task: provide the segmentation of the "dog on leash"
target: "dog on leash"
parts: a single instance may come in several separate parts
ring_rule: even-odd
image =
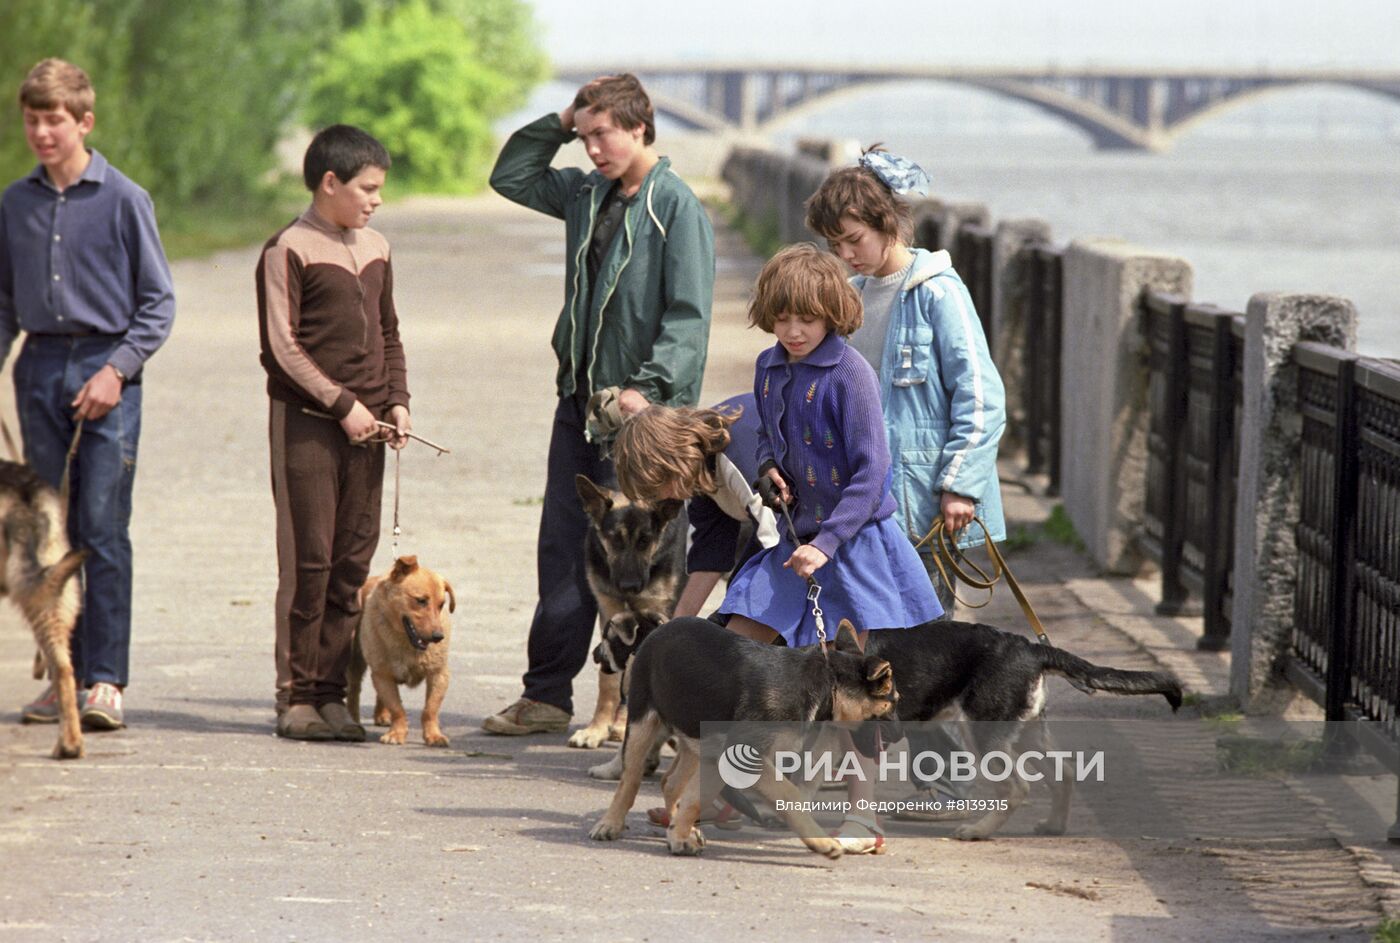
[[[842,619],[834,646],[825,653],[815,646],[799,649],[764,645],[741,637],[702,618],[680,618],[659,627],[639,646],[627,670],[630,718],[623,747],[623,774],[608,810],[589,833],[594,840],[607,841],[619,839],[643,778],[645,758],[663,727],[675,731],[678,755],[663,787],[669,818],[667,845],[673,855],[692,855],[700,853],[706,841],[695,825],[701,811],[715,800],[723,784],[700,776],[702,722],[858,722],[892,715],[899,698],[888,661],[862,652],[850,623]],[[809,849],[832,859],[844,853],[839,841],[825,833],[802,806],[797,786],[779,776],[772,762],[772,742],[754,753],[762,767],[755,785],[776,807]]]
[[[70,550],[65,523],[66,509],[61,506],[58,493],[25,464],[0,460],[0,524],[3,528],[0,594],[6,595],[18,606],[32,630],[39,650],[35,663],[35,678],[43,678],[45,667],[58,692],[60,711],[60,735],[51,755],[56,759],[80,759],[84,751],[77,704],[77,686],[71,658],[70,641],[80,608],[80,589],[74,577],[86,556],[86,550]]]
[[[374,724],[390,728],[380,739],[381,743],[401,745],[407,738],[408,718],[397,687],[401,684],[413,688],[426,680],[425,703],[421,719],[424,741],[428,746],[447,747],[450,743],[439,727],[439,711],[449,685],[450,613],[455,612],[455,594],[449,582],[432,570],[419,565],[416,556],[400,556],[387,574],[370,578],[360,590],[361,610],[347,682],[347,708],[357,721],[363,675],[368,668],[376,696]]]
[[[1122,670],[1095,665],[1066,651],[984,624],[939,620],[907,629],[869,632],[865,653],[886,660],[892,666],[901,695],[897,713],[903,723],[961,719],[970,722],[973,742],[968,746],[979,755],[995,750],[1011,756],[1013,774],[998,784],[1006,806],[955,830],[955,839],[984,840],[1001,828],[1028,795],[1029,785],[1021,776],[1020,754],[1031,749],[1043,754],[1053,749],[1044,720],[1046,675],[1061,675],[1089,693],[1101,691],[1123,695],[1162,695],[1175,713],[1183,701],[1180,682],[1168,672]],[[1066,831],[1072,788],[1070,780],[1046,775],[1052,791],[1051,815],[1036,827],[1037,834],[1058,835]]]
[[[685,526],[681,501],[633,502],[620,492],[601,487],[586,476],[576,476],[576,489],[591,524],[583,548],[586,577],[598,605],[600,626],[604,628],[621,612],[646,613],[661,622],[670,617],[685,581]],[[610,739],[621,739],[627,713],[621,706],[621,674],[599,670],[599,694],[591,722],[571,735],[568,742],[573,747],[593,749]]]

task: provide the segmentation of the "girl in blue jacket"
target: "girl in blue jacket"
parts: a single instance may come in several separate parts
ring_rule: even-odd
[[[857,165],[832,172],[808,202],[806,222],[855,273],[850,282],[863,299],[864,323],[849,342],[876,369],[893,473],[893,490],[903,531],[917,543],[940,513],[962,548],[980,545],[984,538],[981,528],[966,526],[980,517],[993,541],[1004,540],[1005,530],[996,465],[997,449],[1005,425],[1005,396],[1002,381],[990,358],[987,341],[965,285],[953,269],[948,252],[910,249],[911,212],[901,196],[926,193],[928,177],[917,165],[874,148],[863,155]],[[938,595],[945,611],[953,611],[952,588],[939,584]],[[932,574],[931,556],[925,556],[925,565]]]

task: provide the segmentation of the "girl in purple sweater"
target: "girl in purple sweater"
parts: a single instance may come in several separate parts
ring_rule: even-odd
[[[862,323],[862,305],[837,258],[808,243],[780,250],[761,271],[749,313],[750,323],[776,335],[779,342],[758,357],[754,391],[761,423],[758,448],[759,474],[773,480],[789,509],[801,546],[795,545],[784,523],[781,542],[752,556],[734,576],[720,611],[729,614],[728,629],[764,643],[780,635],[790,647],[817,642],[815,619],[808,598],[808,577],[821,585],[819,601],[828,628],[847,618],[857,627],[862,646],[868,631],[911,627],[938,618],[943,612],[916,551],[894,518],[891,463],[877,378],[869,363],[844,340]],[[875,815],[850,811],[835,836],[847,854],[879,854],[887,850],[882,828]],[[874,799],[875,760],[862,756],[862,776],[847,781],[848,798],[855,808]],[[846,751],[855,749],[849,736],[843,736]]]
[[[828,627],[847,617],[862,632],[916,626],[941,616],[942,610],[916,552],[893,517],[897,505],[892,494],[891,464],[877,378],[869,364],[844,339],[862,323],[861,305],[838,260],[811,244],[798,244],[778,252],[761,271],[749,315],[750,323],[776,335],[779,342],[758,357],[754,390],[761,421],[758,450],[759,472],[773,479],[789,509],[802,545],[795,546],[784,524],[781,543],[752,557],[733,578],[720,611],[730,615],[729,629],[767,643],[779,635],[793,647],[817,642],[815,621],[807,597],[809,576],[821,585],[820,603]]]

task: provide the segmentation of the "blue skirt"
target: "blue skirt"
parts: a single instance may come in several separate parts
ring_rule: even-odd
[[[849,619],[858,631],[913,627],[940,617],[943,612],[917,551],[892,517],[866,524],[854,537],[839,547],[833,557],[813,575],[822,588],[819,599],[828,639],[834,639],[841,619]],[[807,597],[807,582],[783,566],[795,549],[790,537],[785,535],[776,546],[752,556],[732,579],[720,612],[745,616],[778,632],[790,646],[811,645],[817,641],[816,626]]]

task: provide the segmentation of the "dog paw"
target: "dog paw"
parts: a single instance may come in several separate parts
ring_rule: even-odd
[[[617,781],[621,779],[622,771],[622,764],[620,756],[615,756],[612,760],[589,768],[588,775],[592,778],[605,781]]]
[[[589,837],[596,841],[614,841],[620,838],[626,826],[621,823],[614,823],[605,818],[597,823],[589,832]]]
[[[625,721],[622,723],[614,723],[609,726],[608,731],[607,740],[615,742],[620,742],[625,741],[626,725]]]
[[[406,739],[406,731],[402,731],[391,729],[380,737],[380,742],[384,744],[397,745],[401,745],[405,743]]]
[[[80,739],[76,744],[66,744],[60,740],[55,746],[51,754],[52,758],[57,760],[78,759],[84,757],[84,745]]]
[[[1033,830],[1035,834],[1049,836],[1060,836],[1066,833],[1066,825],[1063,823],[1057,823],[1049,820],[1045,820],[1036,824]]]
[[[672,855],[683,856],[694,856],[700,854],[706,843],[703,833],[698,829],[692,828],[689,835],[682,839],[668,835],[667,840],[668,849]]]
[[[963,825],[954,830],[952,837],[961,841],[979,841],[987,839],[988,835],[984,833],[974,825]]]
[[[603,744],[607,738],[607,729],[590,726],[577,731],[569,737],[568,743],[570,747],[586,749],[595,749]]]
[[[826,837],[819,837],[805,840],[806,846],[812,851],[833,860],[840,858],[844,853],[843,847],[839,841],[834,838]]]
[[[437,734],[425,735],[424,740],[425,744],[430,747],[445,748],[450,746],[450,741],[448,737],[438,732]]]
[[[391,725],[392,719],[391,715],[387,709],[380,711],[376,711],[374,716],[373,723],[374,726],[387,727]]]

